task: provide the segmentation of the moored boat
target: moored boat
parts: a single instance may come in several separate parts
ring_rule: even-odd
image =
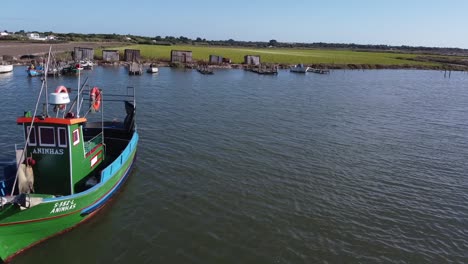
[[[322,74],[328,74],[331,72],[327,69],[320,69],[316,68],[312,68],[308,71],[315,73]]]
[[[56,67],[50,67],[47,72],[47,75],[50,76],[57,76],[61,74],[61,70],[60,70]]]
[[[202,74],[209,75],[214,74],[213,70],[206,65],[200,65],[197,67],[197,71],[201,73]]]
[[[82,70],[83,69],[79,63],[70,63],[64,67],[60,70],[60,73],[64,75],[78,75],[80,70]]]
[[[150,64],[148,69],[147,70],[148,73],[158,73],[159,71],[158,67],[154,66],[156,65]]]
[[[5,73],[12,72],[13,70],[13,65],[11,64],[0,64],[0,73]]]
[[[92,69],[94,65],[94,63],[92,61],[88,60],[82,60],[84,61],[80,61],[79,64],[81,68],[86,69]]]
[[[101,105],[104,100],[104,92],[96,86],[91,89],[78,85],[75,101],[70,100],[70,89],[60,86],[46,98],[49,105],[39,116],[36,108],[33,113],[29,111],[17,118],[16,123],[21,126],[25,140],[24,147],[16,149],[16,160],[11,164],[3,164],[4,173],[0,175],[0,260],[7,262],[24,250],[50,237],[64,232],[95,215],[121,187],[129,175],[134,162],[139,138],[134,120],[135,114],[135,91],[130,87],[125,95],[112,95],[110,102],[123,102],[125,117],[122,122],[114,121],[105,122]],[[90,104],[82,109],[83,104],[79,104],[84,97]],[[95,112],[100,112],[100,117],[91,117]],[[47,82],[42,82],[41,94]]]
[[[290,69],[291,72],[300,73],[305,73],[309,71],[310,67],[305,66],[302,64],[299,64],[292,66]]]
[[[38,76],[42,76],[44,74],[44,70],[42,65],[35,66],[37,65],[31,64],[27,69],[28,76],[33,77]]]

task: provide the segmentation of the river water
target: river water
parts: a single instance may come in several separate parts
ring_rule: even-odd
[[[14,259],[14,263],[324,263],[468,263],[468,74],[454,73],[447,79],[442,72],[403,70],[335,71],[328,75],[298,74],[282,71],[276,76],[263,76],[240,70],[217,70],[211,77],[191,71],[161,68],[160,73],[129,77],[124,67],[98,67],[81,77],[109,92],[132,85],[137,91],[137,121],[141,139],[135,169],[122,191],[98,216],[68,233],[46,241]],[[23,67],[16,67],[13,73],[0,75],[0,110],[2,114],[0,145],[3,155],[13,154],[13,143],[21,143],[20,128],[15,124],[16,116],[33,108],[41,84],[39,78],[28,78]],[[76,88],[76,77],[49,78],[48,88],[62,84]],[[111,117],[119,112],[111,107],[104,109]]]

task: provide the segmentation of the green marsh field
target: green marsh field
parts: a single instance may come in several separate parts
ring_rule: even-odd
[[[441,63],[433,62],[416,61],[412,60],[421,54],[415,54],[384,52],[376,52],[343,50],[321,49],[297,49],[275,48],[256,48],[234,47],[201,46],[191,45],[175,45],[171,46],[151,45],[132,45],[115,48],[121,51],[122,56],[125,49],[138,49],[144,61],[169,61],[171,50],[187,50],[192,51],[193,59],[197,61],[208,61],[210,55],[216,55],[231,59],[233,63],[242,63],[244,55],[261,55],[261,63],[292,64],[302,63],[307,64],[322,64],[330,66],[337,65],[377,65],[403,67],[407,66],[426,67],[437,67],[442,65]],[[103,54],[99,49],[96,54]]]

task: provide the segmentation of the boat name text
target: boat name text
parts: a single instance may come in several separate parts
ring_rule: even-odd
[[[66,200],[68,201],[63,201],[55,203],[53,208],[50,214],[63,212],[71,210],[75,208],[76,206],[74,200]]]
[[[35,148],[32,153],[35,154],[45,154],[58,155],[62,155],[64,154],[64,150],[62,149],[43,148]]]

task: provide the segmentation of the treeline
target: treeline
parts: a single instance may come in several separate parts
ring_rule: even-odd
[[[433,54],[468,56],[468,50],[459,48],[444,48],[434,47],[412,46],[408,46],[404,45],[400,46],[382,45],[343,43],[326,43],[322,42],[310,43],[294,43],[278,42],[275,40],[271,40],[267,42],[235,41],[235,40],[230,39],[225,41],[206,41],[210,45],[226,46],[261,47],[292,48],[321,49],[343,49],[361,51],[365,52],[366,51],[405,52],[410,53]]]
[[[210,45],[219,46],[242,47],[262,48],[271,47],[279,48],[334,49],[350,49],[358,51],[374,51],[397,52],[402,52],[428,54],[453,55],[468,56],[468,49],[452,48],[427,47],[419,46],[408,46],[404,45],[400,46],[363,44],[347,43],[323,43],[325,42],[305,43],[279,42],[273,39],[267,42],[261,41],[242,41],[230,39],[226,40],[208,40],[198,37],[193,39],[183,36],[176,37],[172,36],[159,36],[151,37],[132,35],[108,34],[92,34],[70,33],[54,33],[50,32],[32,32],[38,33],[44,36],[52,35],[56,36],[57,41],[85,41],[126,42],[138,44],[161,45],[179,45],[183,44],[190,45]],[[22,40],[27,39],[24,29],[2,39],[15,40]]]

